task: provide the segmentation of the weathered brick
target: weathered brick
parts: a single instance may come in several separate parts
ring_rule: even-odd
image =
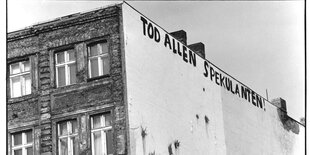
[[[46,95],[50,93],[50,90],[43,90],[41,93],[41,95]]]
[[[125,142],[126,144],[125,135],[121,134],[117,136],[117,154],[125,154],[126,152],[125,153],[126,147]]]
[[[116,68],[120,68],[121,66],[121,62],[113,62],[111,65],[111,69]]]
[[[49,66],[49,61],[42,61],[44,62],[40,62],[39,65],[40,67]]]
[[[39,76],[40,79],[47,78],[47,79],[50,78],[50,74],[46,73],[40,74],[40,78]]]
[[[39,63],[47,61],[49,61],[49,53],[43,54],[41,53],[40,57],[39,58]]]
[[[120,68],[115,68],[111,70],[111,73],[112,75],[117,74],[121,74],[122,73],[122,69]]]
[[[96,108],[105,104],[116,102],[118,107],[122,101],[123,95],[122,77],[120,45],[119,22],[118,7],[111,7],[113,8],[104,9],[90,13],[80,18],[76,18],[68,20],[58,21],[52,24],[44,24],[35,28],[23,30],[15,33],[9,34],[8,51],[9,57],[20,57],[36,53],[38,54],[37,65],[37,74],[39,86],[37,91],[39,96],[35,100],[27,102],[22,101],[21,104],[16,103],[9,105],[10,109],[8,114],[10,122],[20,121],[34,117],[39,123],[39,131],[35,137],[39,143],[36,145],[35,150],[40,152],[34,154],[44,154],[48,155],[57,150],[56,146],[53,142],[56,135],[54,130],[58,120],[52,120],[53,115],[59,114],[66,115],[67,112],[73,112],[81,111],[87,108]],[[71,45],[76,47],[77,77],[77,84],[60,88],[54,88],[55,78],[55,70],[51,70],[50,61],[50,56],[55,50],[63,46]],[[105,77],[97,80],[87,81],[88,75],[87,57],[84,53],[88,42],[99,38],[104,38],[108,39],[111,46],[110,49],[111,70],[110,77]],[[89,147],[89,117],[84,117],[84,123],[79,131],[84,131],[79,136],[84,139],[80,141],[80,154],[90,154],[91,150]],[[116,140],[115,144],[121,144],[122,148],[118,148],[114,146],[119,154],[126,154],[126,140],[123,133],[118,132],[114,134]],[[126,131],[124,121],[122,108],[118,108],[117,121],[115,121],[118,130]],[[79,120],[80,115],[75,116]],[[116,138],[121,134],[120,138]]]
[[[117,121],[124,120],[126,115],[125,113],[125,109],[124,106],[117,106],[115,109],[115,121]]]
[[[40,102],[41,106],[41,108],[44,108],[50,106],[50,102],[48,101],[42,101],[44,102]]]
[[[48,84],[49,85],[51,81],[51,79],[49,78],[43,78],[45,79],[40,79],[40,81],[41,85]]]
[[[50,153],[52,150],[52,146],[50,145],[46,146],[40,148],[42,149],[40,149],[42,154],[40,155],[51,155],[51,153]],[[44,153],[49,153],[47,154]]]
[[[43,135],[50,135],[52,133],[51,129],[44,129],[46,130],[42,130],[41,133]]]
[[[27,100],[29,101],[18,102],[20,103],[9,104],[8,107],[8,120],[21,121],[28,119],[35,116],[39,114],[38,107],[38,102],[35,100],[31,101]]]
[[[50,140],[42,140],[41,143],[41,147],[48,147],[52,146],[52,141]]]
[[[51,88],[50,87],[50,85],[48,85],[44,84],[46,85],[41,85],[41,89],[43,90]]]
[[[41,123],[41,130],[51,129],[51,123]]]
[[[40,67],[39,70],[41,74],[44,73],[50,73],[50,67],[48,66],[43,66],[45,67]]]
[[[44,136],[41,132],[41,141],[44,142],[49,142],[47,141],[51,140],[52,136],[51,134],[46,134]],[[42,146],[42,143],[41,144]]]
[[[46,113],[50,112],[50,107],[48,106],[46,107],[41,107],[40,112],[42,113]]]
[[[41,120],[41,122],[42,124],[51,123],[51,119],[44,119],[46,120]]]
[[[45,113],[41,114],[41,118],[40,116],[41,120],[50,119],[51,117],[50,113]]]
[[[115,62],[121,62],[121,58],[118,56],[113,56],[111,57],[112,63]]]
[[[48,95],[42,95],[41,94],[40,99],[41,102],[46,101],[50,101],[50,96]]]

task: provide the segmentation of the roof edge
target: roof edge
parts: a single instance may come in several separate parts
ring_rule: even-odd
[[[118,2],[118,3],[107,5],[100,7],[84,11],[67,15],[51,19],[33,24],[29,26],[27,26],[21,29],[12,31],[7,33],[7,39],[9,40],[20,37],[24,38],[28,36],[32,36],[33,35],[39,31],[41,32],[41,31],[46,29],[46,27],[53,26],[57,27],[57,23],[59,26],[61,23],[68,22],[72,22],[72,23],[69,24],[73,24],[77,22],[85,22],[85,23],[89,20],[91,20],[101,15],[96,15],[88,19],[86,17],[83,21],[79,21],[73,22],[74,19],[88,15],[94,13],[106,10],[107,9],[115,7],[119,7],[124,3],[122,2]],[[55,28],[58,29],[60,28]]]

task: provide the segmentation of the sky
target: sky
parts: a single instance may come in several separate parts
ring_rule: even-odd
[[[197,1],[193,2],[185,1],[168,1],[170,2],[158,1],[146,2],[140,1],[129,1],[128,3],[169,32],[176,31],[181,29],[187,32],[187,40],[188,44],[199,42],[204,43],[206,48],[206,58],[214,64],[232,76],[248,86],[262,96],[266,98],[266,88],[268,91],[269,100],[280,97],[286,100],[288,115],[298,121],[305,115],[305,76],[304,72],[305,68],[304,35],[304,1],[235,1],[231,2],[227,1]],[[21,29],[36,23],[71,14],[86,11],[117,2],[97,1],[51,1],[43,0],[39,1],[7,0],[7,27],[9,32]]]

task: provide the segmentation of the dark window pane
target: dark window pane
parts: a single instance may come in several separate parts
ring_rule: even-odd
[[[59,131],[60,129],[59,134],[60,135],[67,135],[68,134],[67,131],[67,122],[63,122],[59,124]]]
[[[103,75],[109,74],[110,70],[110,68],[109,57],[107,56],[103,57],[101,57],[102,61],[102,63]]]
[[[29,147],[25,150],[27,150],[27,155],[33,155],[33,148],[31,147]]]
[[[14,63],[16,64],[11,64],[11,72],[10,70],[11,74],[15,74],[20,73],[20,68],[19,63]]]
[[[22,155],[22,149],[18,149],[20,150],[14,150],[14,155]]]
[[[65,67],[63,66],[61,67],[57,67],[58,73],[58,86],[64,86],[66,84],[65,81],[66,80],[65,77]]]
[[[108,53],[108,44],[106,43],[100,43],[99,46],[100,52],[99,53],[101,54]]]
[[[95,59],[91,59],[90,62],[91,72],[91,76],[89,77],[94,77],[99,76],[98,61],[98,60],[96,57]]]
[[[68,65],[70,73],[70,84],[72,84],[76,83],[76,64],[74,63],[69,65]]]
[[[71,123],[72,129],[72,133],[77,133],[78,131],[77,125],[77,121],[76,120],[72,120]]]
[[[64,52],[61,52],[56,54],[57,60],[56,64],[64,63],[65,59],[64,56]]]
[[[75,61],[75,54],[74,50],[70,50],[68,51],[67,52],[69,57],[69,61]]]
[[[97,43],[96,45],[90,46],[89,56],[92,57],[90,56],[94,56],[98,55],[98,48]]]
[[[33,131],[29,131],[24,134],[26,134],[27,142],[27,143],[31,143],[33,141],[32,132]]]
[[[106,132],[106,139],[107,143],[106,141],[107,147],[107,153],[108,155],[113,154],[113,141],[112,136],[113,138],[112,131],[110,130]]]
[[[25,61],[24,63],[23,61],[24,66],[23,71],[26,72],[24,71],[29,71],[30,69],[30,62],[29,61]]]
[[[94,145],[93,143],[94,147],[94,155],[102,155],[102,142],[101,133],[100,131],[99,132],[95,132],[93,133],[94,141]]]
[[[77,137],[72,137],[73,147],[73,155],[78,155],[78,142]]]
[[[19,145],[23,144],[22,143],[22,133],[16,133],[18,134],[14,134],[13,138],[14,136],[14,146]]]
[[[111,115],[110,114],[106,114],[105,117],[105,126],[111,126],[111,120],[112,122]]]
[[[60,139],[60,145],[59,143],[60,147],[60,153],[59,151],[60,155],[68,155],[68,145],[67,138],[62,138],[64,139]]]
[[[93,129],[97,128],[102,127],[101,122],[101,115],[96,115],[98,116],[94,116],[93,119]]]

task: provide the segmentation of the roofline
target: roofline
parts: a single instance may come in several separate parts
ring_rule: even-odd
[[[68,19],[72,18],[72,19],[78,16],[78,15],[82,15],[84,14],[93,12],[104,9],[114,6],[122,5],[125,2],[118,2],[116,3],[107,5],[95,8],[88,10],[82,11],[77,13],[73,13],[68,15],[63,16],[54,18],[39,22],[35,23],[20,29],[14,30],[10,32],[8,32],[8,35],[14,33],[27,30],[32,28],[36,28],[34,27],[39,26],[45,24],[54,22],[64,19]]]

